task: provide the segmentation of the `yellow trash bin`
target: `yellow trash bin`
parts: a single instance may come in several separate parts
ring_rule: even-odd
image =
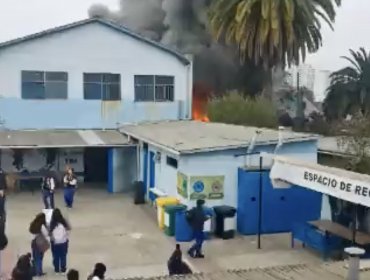
[[[180,203],[180,202],[177,198],[173,197],[161,197],[156,199],[157,211],[157,213],[158,225],[160,229],[164,229],[164,207],[168,205],[176,205]]]

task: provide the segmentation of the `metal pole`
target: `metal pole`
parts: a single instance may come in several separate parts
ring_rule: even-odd
[[[356,239],[357,223],[357,215],[358,205],[356,205],[358,204],[354,205],[352,221],[352,245],[355,245],[356,243]]]
[[[259,163],[259,189],[258,208],[259,206],[258,215],[258,249],[261,249],[261,240],[262,222],[262,191],[263,183],[262,178],[263,180],[262,174],[263,162],[263,158],[260,154]]]

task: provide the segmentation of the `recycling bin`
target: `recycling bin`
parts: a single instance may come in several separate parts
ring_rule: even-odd
[[[176,218],[176,212],[183,211],[185,211],[187,207],[187,206],[180,204],[176,205],[168,205],[164,207],[164,230],[165,234],[169,236],[173,236],[175,235],[175,231],[176,223],[175,224]]]
[[[145,187],[144,182],[140,181],[136,181],[133,183],[134,197],[134,204],[136,205],[140,204],[144,204],[145,202]]]
[[[216,222],[215,235],[220,238],[225,239],[230,239],[234,238],[235,234],[236,224],[236,210],[234,207],[228,206],[215,206],[214,209],[216,217]]]
[[[164,229],[164,207],[168,205],[175,205],[179,204],[179,200],[177,198],[173,197],[161,197],[156,199],[157,213],[157,215],[158,225],[160,229]]]
[[[192,241],[194,236],[193,231],[191,227],[186,218],[186,211],[178,211],[177,213],[176,211],[175,228],[175,238],[177,242],[190,242]]]

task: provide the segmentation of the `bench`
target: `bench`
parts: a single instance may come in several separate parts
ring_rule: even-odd
[[[293,225],[291,243],[292,249],[294,246],[294,241],[297,240],[301,241],[303,246],[307,246],[313,249],[317,250],[321,253],[324,260],[328,258],[333,251],[337,251],[343,249],[344,242],[352,241],[352,230],[345,227],[341,225],[328,220],[320,220],[318,221],[313,221],[305,223],[301,223]],[[357,231],[356,234],[355,243],[359,245],[364,246],[370,244],[370,235]]]

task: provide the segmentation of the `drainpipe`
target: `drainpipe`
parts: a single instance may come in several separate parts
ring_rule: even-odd
[[[257,129],[255,132],[255,134],[253,136],[249,146],[247,150],[247,154],[245,158],[244,166],[246,167],[250,166],[251,162],[251,156],[250,154],[252,153],[255,146],[256,141],[258,136],[262,133],[262,131]]]
[[[186,54],[185,56],[190,62],[189,66],[188,64],[187,66],[186,81],[186,94],[184,104],[182,107],[186,110],[181,114],[180,119],[188,119],[186,120],[192,119],[192,112],[193,92],[193,64],[194,56],[191,54]]]
[[[360,256],[364,255],[365,254],[365,250],[361,248],[353,247],[349,247],[344,250],[349,256],[348,267],[348,271],[347,280],[359,280],[360,270]]]

